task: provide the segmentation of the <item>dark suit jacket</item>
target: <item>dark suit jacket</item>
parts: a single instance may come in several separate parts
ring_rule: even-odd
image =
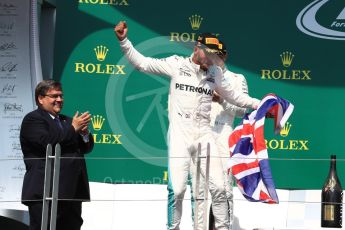
[[[24,118],[21,126],[20,137],[21,148],[24,155],[24,160],[26,168],[26,172],[24,178],[22,192],[22,204],[29,204],[24,200],[35,200],[43,198],[44,180],[46,150],[47,144],[52,144],[54,152],[55,144],[60,143],[61,147],[61,157],[76,157],[78,158],[61,159],[60,168],[59,195],[58,199],[76,199],[89,200],[90,196],[86,164],[84,158],[84,154],[91,151],[94,144],[91,133],[89,136],[89,142],[85,143],[80,134],[76,133],[71,123],[72,118],[59,114],[62,121],[63,129],[59,128],[57,124],[47,112],[39,108],[27,114]],[[30,158],[44,158],[42,159],[28,159]]]

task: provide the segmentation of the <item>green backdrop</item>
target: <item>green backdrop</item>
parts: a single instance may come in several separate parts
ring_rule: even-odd
[[[167,100],[169,80],[163,77],[153,76],[138,72],[124,59],[113,31],[114,25],[121,20],[125,20],[129,27],[129,37],[138,50],[147,56],[164,57],[174,54],[186,56],[191,54],[194,41],[198,33],[208,31],[219,34],[226,43],[230,54],[227,65],[231,71],[245,74],[248,83],[250,94],[261,99],[265,94],[273,92],[293,103],[295,109],[285,133],[274,135],[272,121],[268,121],[264,130],[274,179],[278,188],[309,189],[320,189],[328,172],[330,154],[336,154],[338,159],[338,174],[344,185],[345,179],[345,160],[344,134],[345,126],[342,120],[345,110],[344,42],[345,16],[343,1],[272,0],[254,1],[243,0],[211,1],[190,1],[88,0],[70,0],[57,2],[57,18],[54,75],[64,84],[65,102],[64,113],[71,115],[76,111],[89,111],[95,116],[91,128],[96,144],[93,152],[88,155],[87,164],[91,181],[111,183],[165,183],[167,159],[166,132],[168,128],[167,111]],[[287,63],[281,60],[287,54]]]

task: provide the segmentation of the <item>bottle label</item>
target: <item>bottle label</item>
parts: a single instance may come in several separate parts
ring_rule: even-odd
[[[334,221],[335,217],[335,206],[333,205],[324,205],[324,220],[329,221]]]

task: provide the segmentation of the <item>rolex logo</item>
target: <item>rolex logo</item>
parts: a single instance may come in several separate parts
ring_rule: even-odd
[[[292,125],[288,122],[286,122],[285,126],[281,129],[280,134],[283,138],[284,137],[288,136],[289,133]]]
[[[96,115],[91,118],[92,125],[94,130],[98,131],[98,130],[102,129],[103,124],[105,120],[105,118],[104,118],[100,115]]]
[[[101,45],[99,46],[98,46],[95,48],[94,49],[96,56],[97,60],[100,61],[104,61],[109,50],[107,47]]]
[[[291,52],[285,51],[287,52],[284,52],[280,55],[282,63],[284,67],[289,67],[291,64],[294,57],[294,56]]]
[[[196,15],[191,15],[193,16],[189,17],[189,20],[191,24],[192,29],[194,30],[198,30],[200,27],[201,23],[203,19],[200,15],[194,14]]]
[[[312,80],[311,71],[312,70],[304,69],[287,69],[287,67],[290,67],[294,58],[294,54],[290,52],[286,51],[280,54],[282,65],[286,68],[282,69],[277,68],[271,69],[272,68],[262,69],[261,72],[261,79],[264,80]]]

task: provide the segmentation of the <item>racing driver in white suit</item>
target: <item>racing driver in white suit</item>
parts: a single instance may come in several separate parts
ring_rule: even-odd
[[[233,124],[236,117],[242,117],[247,111],[247,109],[231,104],[220,97],[215,92],[214,101],[211,107],[211,124],[212,128],[215,138],[219,153],[221,157],[223,165],[224,173],[226,180],[225,186],[227,195],[229,217],[230,221],[230,230],[232,229],[234,219],[233,208],[233,179],[231,167],[228,172],[229,164],[229,159],[230,155],[228,141],[229,137],[233,130]],[[242,74],[237,74],[230,71],[224,66],[223,72],[225,80],[229,82],[235,89],[243,93],[248,94],[248,87],[247,82],[245,78]],[[227,55],[224,43],[223,45],[222,52],[220,56],[225,62]]]
[[[231,167],[228,172],[230,152],[229,153],[228,141],[229,137],[233,130],[233,124],[236,117],[242,117],[247,112],[246,108],[239,107],[226,101],[215,92],[213,96],[213,101],[211,107],[211,126],[219,154],[222,160],[225,179],[225,183],[228,205],[227,210],[228,210],[230,225],[229,230],[233,229],[234,214],[233,213],[233,177],[231,171]],[[227,52],[226,45],[221,41],[219,41],[219,51],[218,55],[219,59],[219,65],[223,70],[224,80],[231,84],[235,90],[243,93],[248,94],[248,86],[245,77],[241,74],[234,73],[227,69],[225,63],[228,54]],[[202,198],[204,198],[204,192],[203,190],[205,182],[201,179],[199,186],[199,194],[197,202],[199,202],[198,221],[198,229],[204,229],[205,224],[203,219],[204,203]],[[213,230],[214,218],[211,210],[209,222],[209,229]],[[196,170],[196,166],[194,165],[193,170]],[[196,171],[192,171],[195,175]],[[197,190],[194,187],[193,190]]]
[[[201,143],[201,153],[205,155],[207,147],[207,143],[210,143],[211,156],[219,156],[212,133],[210,122],[210,114],[212,98],[215,89],[225,100],[242,107],[256,108],[260,101],[250,97],[246,94],[242,94],[235,90],[226,81],[222,81],[223,74],[220,68],[214,65],[210,66],[209,59],[206,55],[212,55],[213,48],[217,48],[219,44],[218,39],[214,36],[199,36],[193,53],[191,57],[183,57],[175,55],[161,59],[157,59],[144,56],[138,52],[127,38],[128,29],[126,23],[122,21],[115,26],[114,30],[124,54],[131,64],[140,71],[147,73],[169,76],[170,80],[169,113],[168,151],[169,157],[168,170],[169,180],[168,189],[174,192],[169,193],[168,202],[168,219],[167,228],[178,230],[182,213],[182,203],[186,189],[191,160],[194,159],[197,149],[198,143]],[[226,192],[224,186],[224,178],[222,162],[219,157],[211,157],[210,166],[209,186],[213,204],[213,211],[215,218],[215,225],[217,230],[228,230],[229,221],[227,211]]]

